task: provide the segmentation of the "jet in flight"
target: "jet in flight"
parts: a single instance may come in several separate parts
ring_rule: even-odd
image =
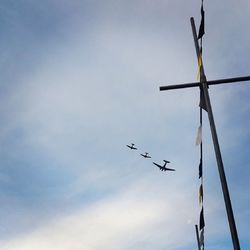
[[[160,165],[154,162],[152,163],[155,165],[162,171],[175,171],[175,169],[168,168],[166,167],[167,163],[171,163],[169,161],[163,160],[164,161],[164,165]]]
[[[130,144],[132,145],[125,145],[128,147],[132,150],[137,150],[137,148],[133,146],[136,144],[132,143]]]
[[[150,157],[146,151],[145,154],[140,154],[142,157],[147,158],[151,158],[151,155]]]

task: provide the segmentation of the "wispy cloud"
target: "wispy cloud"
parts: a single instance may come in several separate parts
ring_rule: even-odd
[[[33,15],[24,20],[12,14],[8,4],[1,10],[14,22],[20,19],[20,33],[10,36],[8,24],[6,20],[6,36],[11,38],[10,43],[2,43],[8,50],[11,60],[1,62],[8,68],[10,64],[19,71],[12,70],[3,75],[3,82],[9,83],[1,86],[0,112],[1,120],[0,140],[1,144],[1,201],[5,204],[1,213],[3,238],[1,243],[4,250],[28,249],[118,249],[160,249],[186,249],[195,245],[194,224],[198,221],[197,186],[198,149],[194,146],[196,130],[198,126],[198,89],[160,93],[157,87],[171,83],[194,81],[196,73],[195,55],[188,17],[194,13],[190,3],[181,9],[179,3],[143,1],[113,1],[91,4],[87,1],[72,3],[51,1],[44,4],[30,5],[23,9],[18,5],[14,11],[28,15],[33,8],[40,18],[36,19]],[[211,88],[210,92],[223,148],[228,160],[230,150],[243,146],[241,139],[249,137],[248,124],[247,112],[249,108],[248,95],[243,90],[235,91],[231,88]],[[207,235],[216,240],[227,235],[228,231],[217,173],[206,117],[204,127],[206,170],[206,197]],[[173,175],[163,174],[148,161],[141,159],[138,153],[126,151],[125,143],[135,142],[143,153],[148,150],[155,161],[170,160],[177,172]],[[205,46],[204,55],[209,75],[216,77],[222,68],[225,75],[229,69],[220,65],[216,67],[205,51],[221,56],[219,47],[215,47],[218,55],[210,48],[225,39],[221,36]],[[234,188],[232,194],[242,204],[247,204],[247,197],[239,195],[242,191],[233,171],[229,171],[229,177]],[[32,46],[32,51],[26,44],[29,55],[20,54],[17,58],[12,51],[19,51],[27,40]],[[231,111],[240,121],[232,121]],[[242,149],[243,158],[246,163],[248,158]],[[215,20],[210,20],[210,27],[214,27]],[[248,143],[245,139],[243,148],[248,148]],[[248,218],[249,214],[245,212],[243,216]],[[246,187],[246,178],[242,178]],[[188,37],[184,44],[183,37]],[[21,40],[21,45],[14,42]],[[240,158],[235,156],[235,163]],[[44,15],[51,18],[45,20]]]
[[[157,184],[150,184],[144,181],[138,181],[138,182],[113,196],[107,199],[99,201],[83,209],[62,217],[56,217],[42,227],[26,235],[20,236],[6,243],[2,242],[2,249],[45,249],[114,249],[118,247],[120,249],[136,249],[137,244],[142,244],[159,247],[169,246],[173,249],[179,245],[179,242],[176,246],[176,239],[182,236],[184,239],[183,231],[179,230],[180,226],[186,228],[193,227],[189,224],[192,219],[189,214],[190,208],[181,206],[183,202],[187,202],[187,197],[173,193],[160,190],[160,187],[154,188]],[[193,241],[187,238],[180,245],[190,244]],[[153,191],[158,191],[154,195]],[[176,214],[176,208],[178,208],[178,212]],[[171,204],[168,200],[172,200]],[[166,241],[165,236],[168,236]]]

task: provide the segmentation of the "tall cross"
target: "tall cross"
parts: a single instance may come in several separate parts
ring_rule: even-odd
[[[201,63],[200,68],[200,82],[189,83],[176,85],[162,86],[160,87],[160,91],[185,88],[194,87],[200,87],[205,104],[206,110],[207,111],[209,120],[212,137],[217,163],[221,185],[229,224],[233,246],[234,246],[234,250],[240,250],[240,246],[234,216],[229,192],[226,178],[223,163],[215,124],[208,90],[208,86],[217,84],[228,83],[243,81],[250,81],[250,76],[245,77],[241,77],[222,79],[215,80],[211,81],[207,81],[206,78],[203,63]],[[191,24],[194,41],[198,62],[200,64],[201,57],[196,29],[194,19],[193,17],[190,18]]]

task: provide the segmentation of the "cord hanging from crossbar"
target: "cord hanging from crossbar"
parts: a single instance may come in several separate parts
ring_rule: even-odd
[[[203,186],[204,188],[203,181],[203,141],[201,138],[200,145],[200,154],[199,175],[200,182],[199,193],[199,203],[201,207],[199,222],[199,246],[201,250],[204,250],[204,229],[205,225],[204,214],[204,193]],[[202,56],[203,49],[202,44],[202,39],[205,33],[205,13],[203,5],[203,0],[202,0],[201,7],[201,21],[199,29],[198,40],[200,41],[199,48],[199,58],[198,63],[200,80],[201,84],[205,79],[204,73],[202,69],[203,65]],[[200,127],[200,131],[202,131],[202,109],[206,110],[206,105],[204,102],[204,94],[201,88],[200,89],[200,103],[199,108],[200,124],[199,129]]]

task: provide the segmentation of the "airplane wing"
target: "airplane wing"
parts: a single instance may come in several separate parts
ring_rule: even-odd
[[[174,169],[164,167],[164,170],[167,171],[177,171]]]
[[[162,166],[154,162],[153,163],[153,164],[160,168],[162,168]]]

